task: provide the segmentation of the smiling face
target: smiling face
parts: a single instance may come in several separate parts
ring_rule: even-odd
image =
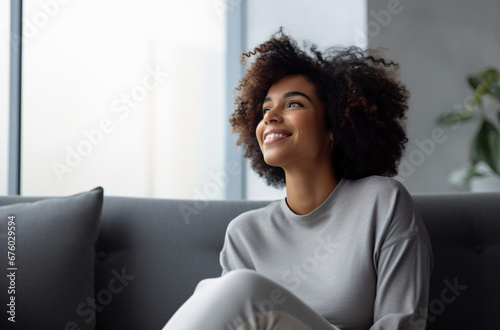
[[[325,121],[324,107],[321,101],[317,98],[315,86],[303,75],[287,75],[272,85],[268,91],[262,105],[263,118],[256,128],[256,136],[266,163],[272,166],[278,166],[286,169],[294,165],[300,165],[311,166],[324,161],[331,162],[332,151],[329,146],[329,141],[333,137],[327,129]]]

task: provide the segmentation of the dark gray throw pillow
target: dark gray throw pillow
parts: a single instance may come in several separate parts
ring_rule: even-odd
[[[103,202],[103,189],[99,187],[88,192],[64,198],[48,198],[33,202],[13,204],[0,207],[0,246],[1,274],[0,278],[1,306],[0,329],[95,329],[95,320],[86,324],[78,314],[78,306],[94,298],[94,245],[97,238],[99,221]]]

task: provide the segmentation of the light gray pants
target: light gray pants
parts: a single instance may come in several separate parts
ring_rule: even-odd
[[[200,281],[193,295],[182,305],[165,326],[162,330],[255,330],[279,329],[294,330],[328,330],[337,329],[288,290],[283,287],[252,270],[239,269],[232,271],[221,277],[212,279],[207,279]]]

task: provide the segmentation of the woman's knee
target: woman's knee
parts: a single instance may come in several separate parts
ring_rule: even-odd
[[[235,294],[246,296],[252,299],[252,301],[259,310],[273,310],[279,305],[283,304],[287,297],[287,291],[280,285],[253,270],[243,269],[238,269],[228,273],[221,278],[221,284],[228,290],[234,290]]]
[[[264,277],[258,273],[254,270],[246,269],[237,269],[230,271],[221,277],[223,280],[232,282],[233,281],[244,281],[248,282],[250,281],[259,280]]]
[[[229,291],[237,289],[241,292],[242,289],[248,288],[249,290],[253,290],[257,287],[260,287],[266,279],[255,271],[247,269],[237,269],[231,271],[220,277],[216,278],[210,278],[201,280],[197,285],[194,292],[198,292],[206,288],[218,288],[218,290]]]
[[[246,288],[252,292],[254,292],[261,288],[267,288],[272,287],[277,285],[269,279],[253,270],[245,269],[237,269],[229,272],[223,276],[220,279],[226,287],[234,287],[239,289]]]

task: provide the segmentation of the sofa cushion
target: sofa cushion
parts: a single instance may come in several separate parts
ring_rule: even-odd
[[[17,203],[0,207],[0,246],[2,266],[9,276],[0,276],[1,303],[8,312],[6,318],[4,309],[0,328],[36,329],[95,329],[95,318],[87,323],[81,321],[79,305],[94,297],[94,246],[97,236],[103,198],[103,189],[99,187],[88,192],[64,198],[50,198],[28,203]]]

